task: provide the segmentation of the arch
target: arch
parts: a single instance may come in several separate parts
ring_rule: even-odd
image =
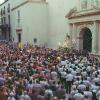
[[[79,35],[80,39],[79,42],[79,46],[81,50],[85,50],[89,52],[93,51],[92,50],[92,33],[90,29],[86,27],[82,28]]]

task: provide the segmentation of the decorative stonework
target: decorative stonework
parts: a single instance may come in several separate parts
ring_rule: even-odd
[[[73,10],[70,11],[66,16],[66,18],[70,19],[69,20],[70,32],[72,39],[76,39],[76,45],[77,43],[76,48],[76,49],[80,49],[79,50],[83,48],[83,46],[82,48],[83,42],[81,40],[83,39],[82,34],[80,35],[81,30],[86,27],[87,28],[89,28],[92,33],[92,53],[95,54],[99,54],[100,56],[99,48],[100,50],[100,44],[99,46],[100,40],[99,41],[100,33],[100,10],[95,9],[87,10],[89,11],[78,12],[73,9]]]

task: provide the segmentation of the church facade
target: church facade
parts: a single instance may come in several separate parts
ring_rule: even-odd
[[[71,34],[72,41],[74,41],[76,45],[75,48],[79,50],[87,50],[94,54],[100,55],[100,38],[99,40],[100,36],[100,1],[98,0],[94,0],[94,3],[93,0],[84,0],[80,2],[80,10],[74,9],[76,8],[72,9],[71,10],[66,16],[66,18],[70,19],[69,20],[70,36]]]
[[[77,8],[74,8],[69,11],[67,7],[67,4],[70,2],[70,6],[73,7],[75,6],[73,5],[69,0],[69,2],[65,0],[20,0],[5,0],[5,2],[0,5],[1,14],[0,15],[1,22],[0,29],[0,38],[8,40],[12,40],[16,42],[20,42],[25,43],[29,42],[30,43],[40,45],[44,45],[49,47],[54,48],[58,47],[58,44],[63,44],[65,38],[67,34],[71,36],[72,42],[74,42],[74,47],[79,50],[87,50],[92,53],[96,54],[100,54],[100,44],[99,46],[100,41],[99,36],[100,38],[100,0],[75,0],[79,2],[79,4]],[[66,18],[65,16],[66,14]],[[69,25],[69,29],[68,27]]]

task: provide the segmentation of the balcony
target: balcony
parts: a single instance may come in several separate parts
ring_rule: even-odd
[[[10,8],[7,8],[8,13],[10,13]]]
[[[2,25],[0,25],[0,29],[10,29],[10,25],[6,24]]]

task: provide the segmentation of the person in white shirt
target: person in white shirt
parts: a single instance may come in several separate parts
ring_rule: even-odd
[[[99,85],[100,83],[100,78],[97,77],[97,74],[93,80],[93,83],[94,81],[96,85]]]
[[[73,83],[74,76],[69,72],[66,77],[66,85],[67,93],[70,93],[71,91],[71,87]]]
[[[71,71],[72,75],[76,76],[77,73],[76,70],[77,69],[73,69],[73,71]]]
[[[91,83],[90,83],[89,79],[88,81],[86,77],[84,81],[83,79],[83,84],[87,86],[85,87],[89,87]]]
[[[73,84],[71,93],[71,97],[72,99],[74,95],[78,93],[78,91],[75,84],[74,86]]]
[[[75,94],[73,98],[75,99],[73,100],[84,100],[84,96],[80,91],[79,89],[78,93]]]
[[[82,92],[86,90],[86,85],[82,84],[84,83],[82,81],[80,85],[78,85],[78,89]]]
[[[9,95],[8,99],[6,100],[16,100],[14,97],[14,93],[12,91]]]
[[[64,66],[66,65],[66,61],[61,61],[61,65]]]
[[[57,80],[57,72],[56,71],[52,71],[51,73],[51,77],[53,80]]]
[[[61,78],[62,84],[64,84],[65,86],[66,82],[66,77],[67,73],[64,71],[62,71],[61,74]]]
[[[84,79],[85,78],[87,77],[87,73],[85,69],[82,73],[81,71],[81,73]]]
[[[24,93],[21,97],[22,100],[31,100],[30,96],[27,94],[27,91],[24,91]]]
[[[87,97],[87,100],[92,100],[92,95],[93,97],[91,90],[90,92],[88,87],[85,92],[84,90],[84,97]]]
[[[92,83],[91,84],[91,90],[93,91],[94,90],[98,90],[99,87]]]
[[[77,73],[80,73],[81,71],[80,67],[79,69],[78,67],[76,70]]]
[[[58,72],[61,73],[63,71],[63,67],[58,67]]]

